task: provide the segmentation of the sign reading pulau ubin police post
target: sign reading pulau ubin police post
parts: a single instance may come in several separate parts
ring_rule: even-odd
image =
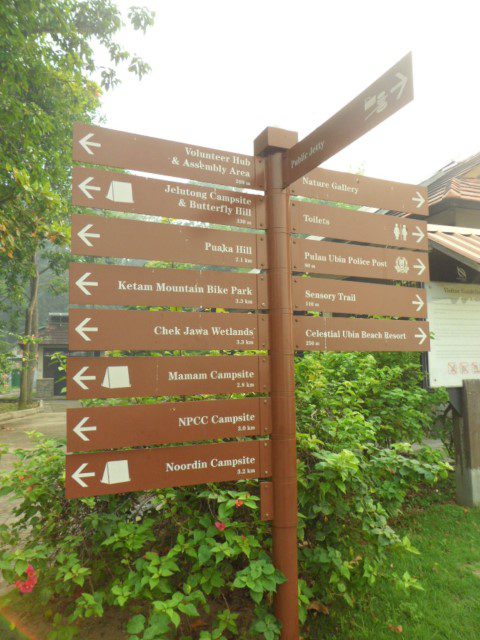
[[[397,111],[413,98],[411,55],[407,55],[339,112],[298,143],[293,133],[268,127],[255,141],[256,157],[81,124],[74,126],[73,159],[90,166],[73,168],[73,204],[92,211],[72,217],[72,253],[80,258],[70,271],[70,336],[70,348],[83,354],[67,361],[67,397],[73,399],[158,398],[157,404],[86,407],[67,411],[66,496],[72,498],[250,479],[273,479],[260,485],[262,519],[273,520],[273,562],[286,578],[275,595],[275,612],[282,626],[280,640],[299,640],[298,601],[294,351],[428,351],[430,342],[424,285],[429,279],[426,224],[418,218],[429,215],[426,188],[327,170],[317,166]],[[98,263],[98,258],[163,262],[166,268]],[[120,358],[107,355],[115,348],[128,352]],[[242,398],[205,398],[232,394],[250,395]],[[150,179],[131,172],[144,172],[158,176]],[[180,402],[171,402],[172,397],[185,396]],[[284,190],[285,198],[273,197]],[[227,353],[205,355],[213,350]]]

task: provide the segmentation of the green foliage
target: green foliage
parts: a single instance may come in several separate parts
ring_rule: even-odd
[[[124,613],[129,640],[183,639],[226,640],[233,638],[278,638],[280,628],[271,611],[273,595],[283,579],[270,562],[270,525],[259,521],[258,483],[254,481],[65,501],[64,494],[64,454],[61,444],[33,435],[38,441],[33,451],[15,451],[17,461],[12,472],[2,478],[0,494],[14,499],[15,521],[0,528],[1,571],[8,583],[14,583],[32,563],[40,579],[32,597],[37,606],[54,608],[58,615],[51,640],[67,640],[84,619],[102,616],[108,608]],[[449,466],[439,452],[413,444],[435,419],[436,405],[445,399],[441,392],[430,394],[418,388],[419,366],[414,357],[362,354],[313,354],[297,361],[299,512],[299,605],[304,638],[314,638],[319,615],[343,606],[351,607],[381,579],[388,579],[405,592],[421,587],[413,573],[391,571],[389,560],[393,552],[416,553],[408,537],[397,533],[394,523],[414,493],[434,485],[448,474]]]

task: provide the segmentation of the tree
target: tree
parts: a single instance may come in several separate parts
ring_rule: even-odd
[[[90,122],[98,110],[102,89],[108,89],[118,84],[117,67],[123,65],[140,78],[149,71],[149,66],[138,57],[122,49],[115,39],[124,25],[118,8],[109,0],[3,0],[0,4],[0,36],[2,44],[0,59],[0,309],[11,312],[22,308],[25,315],[22,378],[19,406],[29,404],[37,349],[39,260],[57,274],[66,268],[66,245],[68,241],[68,222],[70,213],[71,133],[73,121]],[[137,30],[144,31],[153,24],[154,14],[142,7],[131,7],[128,12],[129,23]],[[93,47],[99,43],[109,52],[111,67],[97,66]]]

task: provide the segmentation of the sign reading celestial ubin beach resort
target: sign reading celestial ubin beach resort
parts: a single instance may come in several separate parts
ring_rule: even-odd
[[[73,167],[72,204],[91,210],[72,217],[72,253],[80,258],[70,266],[69,348],[82,354],[67,358],[67,397],[71,399],[157,398],[156,403],[85,407],[67,411],[66,496],[74,498],[220,482],[273,478],[260,483],[261,519],[272,521],[273,561],[286,578],[276,594],[275,611],[282,625],[281,640],[298,640],[298,609],[295,390],[293,354],[308,351],[428,351],[430,341],[423,284],[429,280],[426,223],[416,218],[428,215],[427,192],[423,187],[326,170],[317,166],[407,104],[413,97],[411,58],[409,54],[344,108],[299,143],[294,133],[268,127],[255,141],[254,157],[83,124],[74,126],[73,158],[86,165]],[[127,352],[119,358],[108,355],[113,349]]]

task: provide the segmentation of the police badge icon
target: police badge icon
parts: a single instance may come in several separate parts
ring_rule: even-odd
[[[395,261],[395,269],[397,273],[407,274],[409,270],[409,267],[408,262],[406,258],[401,256],[398,256]]]

